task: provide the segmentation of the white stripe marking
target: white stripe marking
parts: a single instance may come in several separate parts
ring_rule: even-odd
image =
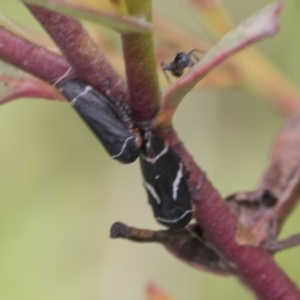
[[[194,192],[198,192],[201,188],[203,183],[204,178],[206,175],[206,173],[203,173],[199,180],[195,189]]]
[[[175,179],[172,186],[172,197],[175,202],[177,200],[178,192],[178,188],[181,181],[181,179],[183,176],[182,167],[182,163],[179,164],[179,169],[178,171]]]
[[[128,142],[130,139],[135,138],[135,136],[130,136],[132,137],[128,137],[123,144],[121,151],[117,154],[110,157],[114,158],[112,159],[119,157],[124,151]]]
[[[158,159],[168,152],[168,150],[169,146],[167,144],[162,151],[155,157],[153,158],[147,157],[143,155],[141,157],[148,162],[152,164],[155,164]]]
[[[182,219],[188,214],[192,212],[193,212],[192,208],[191,210],[188,210],[183,213],[179,218],[175,219],[171,220],[173,219],[166,219],[158,217],[156,219],[159,221],[167,223],[175,223],[180,220]]]
[[[53,86],[55,86],[68,75],[69,75],[70,71],[71,73],[72,67],[70,67],[65,73],[54,82]]]
[[[83,96],[93,89],[92,87],[88,85],[89,86],[86,86],[84,90],[80,93],[73,99],[71,101],[71,105],[73,105],[74,107],[75,103],[79,97]]]
[[[160,198],[156,192],[153,186],[148,183],[145,180],[143,183],[145,187],[156,201],[158,205],[162,203],[161,202]]]

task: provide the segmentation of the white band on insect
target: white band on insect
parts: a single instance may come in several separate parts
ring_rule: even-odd
[[[77,99],[83,96],[93,89],[91,86],[87,85],[84,90],[80,93],[74,98],[70,101],[71,105],[74,106],[76,101],[77,101]]]
[[[154,187],[145,181],[143,183],[145,187],[156,201],[158,205],[161,204],[161,200],[160,198],[156,192]]]
[[[158,217],[156,219],[161,222],[168,223],[176,223],[178,221],[182,219],[188,214],[193,212],[192,208],[191,210],[188,210],[183,213],[179,218],[175,219],[166,219]]]
[[[152,164],[155,164],[158,159],[168,152],[169,146],[166,144],[162,151],[155,157],[153,158],[148,157],[144,155],[141,155],[141,158]]]
[[[113,159],[119,157],[124,151],[129,140],[133,138],[135,139],[135,136],[130,136],[132,137],[128,137],[124,142],[121,150],[118,154],[111,156]]]
[[[178,171],[175,179],[172,186],[172,197],[175,202],[177,200],[178,192],[178,188],[180,183],[183,176],[182,167],[182,163],[179,164],[179,169]]]

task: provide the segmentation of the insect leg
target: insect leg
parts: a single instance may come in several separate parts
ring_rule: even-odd
[[[161,67],[165,77],[170,85],[171,82],[170,81],[169,75],[168,77],[167,71],[170,71],[170,67],[169,64],[167,64],[164,62],[159,63],[161,64]]]

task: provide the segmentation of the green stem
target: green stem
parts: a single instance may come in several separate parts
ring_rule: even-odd
[[[138,122],[147,121],[151,120],[156,114],[159,108],[160,98],[160,91],[158,81],[154,51],[153,34],[137,33],[132,34],[122,34],[123,50],[126,70],[128,87],[133,115],[134,120]],[[131,16],[142,17],[151,22],[152,15],[151,4],[151,0],[127,0],[126,2],[128,11]]]

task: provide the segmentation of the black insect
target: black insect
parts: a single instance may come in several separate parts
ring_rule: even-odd
[[[196,49],[195,49],[187,53],[183,52],[181,52],[177,53],[173,61],[170,63],[161,62],[161,66],[165,76],[169,83],[171,81],[170,80],[167,74],[167,71],[171,72],[172,75],[176,77],[180,77],[183,75],[184,69],[188,67],[190,68],[194,66],[199,60],[199,59],[195,54],[195,52],[203,53],[202,52]]]
[[[106,96],[105,96],[90,86],[78,80],[71,80],[63,82],[60,86],[60,90],[65,97],[69,100],[71,104],[81,117],[86,123],[102,143],[105,148],[111,157],[123,163],[130,163],[136,160],[139,155],[141,141],[141,137],[139,133],[135,133],[125,121],[126,117],[112,100]]]
[[[192,217],[193,213],[191,202],[191,198],[187,182],[187,177],[184,170],[183,164],[179,158],[168,144],[163,140],[157,136],[148,133],[149,137],[145,136],[146,141],[141,150],[140,157],[141,168],[144,179],[144,186],[146,189],[148,196],[148,200],[153,210],[154,215],[157,221],[162,224],[173,229],[183,227],[188,224]]]

